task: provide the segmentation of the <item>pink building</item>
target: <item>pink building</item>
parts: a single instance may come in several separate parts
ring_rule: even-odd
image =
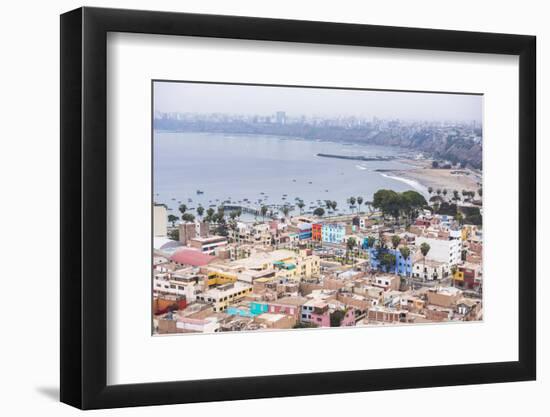
[[[355,326],[356,319],[355,318],[355,309],[351,308],[349,308],[345,313],[345,314],[340,325],[342,327],[351,326]]]
[[[309,322],[314,324],[320,327],[330,327],[330,314],[328,304],[322,301],[316,300],[310,300],[303,305],[302,310],[302,315],[301,320],[305,322]]]
[[[278,314],[282,314],[291,315],[298,319],[300,318],[301,309],[303,304],[308,300],[303,297],[284,297],[275,301],[267,303],[268,307],[267,313]]]

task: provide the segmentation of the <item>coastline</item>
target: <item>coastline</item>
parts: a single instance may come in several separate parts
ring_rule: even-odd
[[[434,190],[439,189],[446,189],[449,191],[456,190],[460,192],[463,190],[476,191],[480,188],[481,178],[479,178],[479,174],[470,169],[462,169],[458,170],[448,169],[437,169],[431,168],[431,161],[427,160],[412,160],[404,159],[398,161],[414,166],[411,169],[399,170],[390,169],[386,170],[376,170],[383,176],[404,182],[410,185],[418,191],[428,194],[427,189],[431,186]]]
[[[428,188],[417,180],[408,178],[402,175],[391,175],[393,172],[393,170],[390,170],[382,172],[379,171],[380,175],[387,178],[402,182],[412,187],[416,191],[420,192],[422,194],[426,197],[430,196],[429,195]],[[394,171],[399,173],[403,171],[396,170]]]

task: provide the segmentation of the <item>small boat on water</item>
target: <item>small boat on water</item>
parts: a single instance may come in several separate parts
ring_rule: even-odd
[[[310,184],[312,184],[312,181],[307,182]]]
[[[196,190],[196,194],[199,195],[204,194],[204,191],[198,190]]]

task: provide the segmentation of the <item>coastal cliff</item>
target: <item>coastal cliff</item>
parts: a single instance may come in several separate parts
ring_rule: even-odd
[[[317,126],[299,123],[286,124],[266,123],[254,123],[240,120],[226,121],[159,119],[154,119],[154,129],[181,132],[194,132],[238,134],[272,135],[282,137],[289,137],[336,142],[368,144],[399,147],[425,153],[436,159],[443,159],[480,169],[482,168],[482,141],[472,140],[470,136],[477,136],[481,138],[482,132],[480,127],[461,133],[461,127],[450,126],[444,129],[439,125],[383,126],[368,124],[353,127],[335,126]]]

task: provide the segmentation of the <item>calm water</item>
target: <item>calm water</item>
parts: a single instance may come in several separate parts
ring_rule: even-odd
[[[382,187],[402,191],[415,188],[424,191],[418,184],[405,182],[386,177],[374,169],[407,169],[411,166],[396,161],[378,162],[367,162],[317,157],[317,153],[349,155],[381,156],[396,155],[404,152],[395,148],[311,141],[267,136],[156,132],[154,139],[154,202],[167,204],[174,214],[178,215],[179,200],[190,208],[196,208],[200,203],[206,209],[211,206],[215,208],[227,199],[235,204],[259,208],[260,204],[295,204],[296,196],[305,202],[304,212],[311,211],[328,199],[338,201],[338,213],[351,211],[346,201],[351,196],[362,196],[365,201],[372,200],[373,193]],[[197,195],[196,190],[204,191],[203,195]]]

